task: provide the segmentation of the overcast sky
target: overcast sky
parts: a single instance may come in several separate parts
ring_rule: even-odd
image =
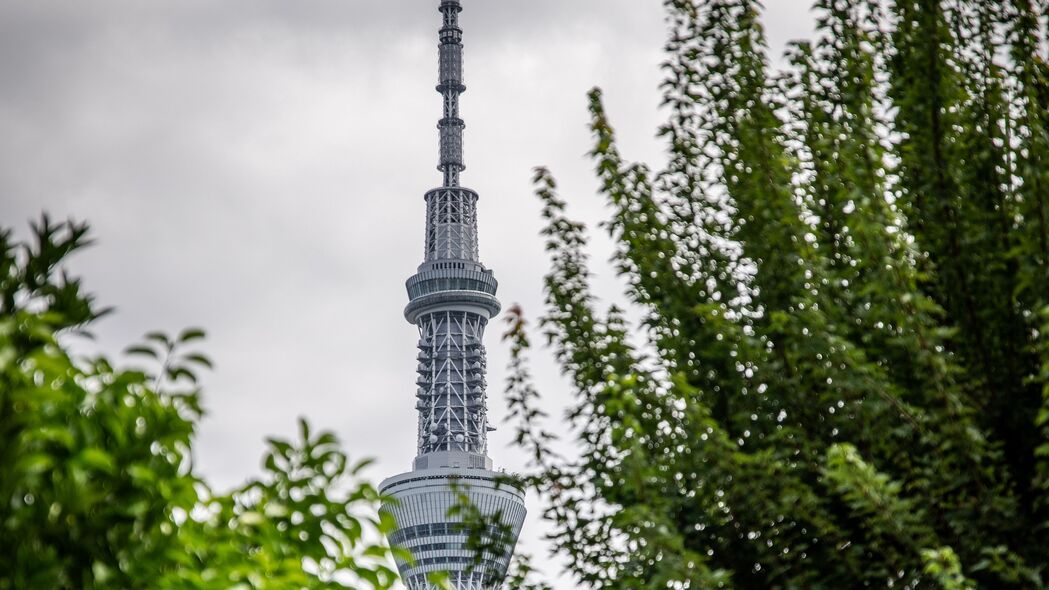
[[[438,0],[0,0],[0,222],[21,234],[40,211],[90,221],[99,244],[75,259],[73,268],[102,302],[118,309],[95,330],[104,351],[117,352],[149,330],[201,325],[211,334],[204,348],[218,366],[205,380],[207,415],[195,451],[200,470],[219,487],[232,486],[257,473],[265,435],[293,435],[298,415],[339,434],[354,457],[378,457],[374,480],[406,470],[415,453],[414,328],[403,320],[404,281],[422,260],[425,191],[438,183],[436,124],[441,106],[435,91]],[[463,100],[467,166],[462,182],[481,193],[481,257],[499,279],[503,306],[519,302],[533,319],[542,311],[541,278],[546,267],[537,206],[529,182],[532,167],[546,164],[556,172],[574,215],[593,224],[603,218],[590,167],[585,92],[601,85],[626,157],[659,163],[659,65],[665,32],[659,0],[464,0],[467,92]],[[787,40],[810,35],[809,0],[766,0],[770,41],[777,54]],[[489,332],[491,408],[496,421],[505,414],[501,394],[506,354],[496,321]],[[568,394],[546,352],[537,351],[534,371],[554,413]],[[509,427],[494,433],[490,451],[498,466],[515,469],[523,458],[507,447]],[[614,298],[617,284],[605,269],[598,278],[598,290]],[[603,260],[609,248],[598,239],[594,255]]]

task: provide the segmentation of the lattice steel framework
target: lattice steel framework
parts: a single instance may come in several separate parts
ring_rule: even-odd
[[[486,360],[481,340],[487,320],[481,314],[449,310],[424,315],[418,319],[421,336],[419,347],[417,408],[420,412],[419,450],[421,455],[437,451],[460,451],[482,455],[486,454],[487,413],[484,400]]]
[[[382,509],[398,518],[398,530],[390,536],[391,542],[412,550],[415,563],[397,563],[409,590],[429,590],[428,574],[437,571],[448,572],[456,590],[491,590],[500,587],[525,516],[523,492],[504,482],[505,477],[493,471],[487,452],[487,434],[493,429],[488,420],[486,388],[486,357],[483,339],[488,321],[501,310],[496,295],[498,284],[491,271],[479,262],[478,242],[477,193],[458,184],[465,166],[463,155],[464,123],[459,113],[460,96],[464,92],[462,31],[458,19],[462,8],[459,0],[440,0],[443,24],[440,30],[438,91],[442,96],[445,111],[438,125],[440,141],[439,168],[445,183],[425,195],[427,211],[424,262],[407,282],[409,301],[404,317],[419,330],[416,405],[418,413],[418,452],[412,472],[385,480],[381,490],[398,501]],[[466,533],[458,526],[459,518],[447,511],[464,492],[476,506],[490,516],[506,542],[505,551],[476,556],[466,549]]]
[[[444,114],[438,125],[440,142],[440,160],[438,168],[444,172],[444,187],[459,187],[459,175],[465,168],[463,153],[463,133],[465,125],[459,114],[460,95],[466,90],[463,78],[463,56],[462,31],[459,26],[458,17],[462,9],[457,0],[450,0],[441,2],[440,10],[443,16],[443,26],[440,31],[439,62],[439,76],[437,89],[443,96]]]
[[[426,242],[425,260],[430,262],[438,260],[462,260],[477,261],[479,257],[477,231],[477,207],[478,195],[469,189],[454,187],[443,187],[431,191],[426,195],[427,209]]]

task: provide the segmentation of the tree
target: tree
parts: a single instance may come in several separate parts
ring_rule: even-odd
[[[533,453],[529,483],[543,495],[554,544],[581,585],[592,588],[1042,588],[1049,573],[1049,348],[1043,311],[1049,302],[1049,166],[1049,67],[1046,60],[1046,2],[1039,0],[818,0],[818,38],[791,46],[786,72],[770,70],[758,0],[665,0],[669,29],[662,89],[668,120],[660,129],[668,161],[658,170],[622,159],[598,89],[589,94],[595,170],[612,215],[606,227],[618,246],[614,260],[629,299],[642,313],[640,336],[615,306],[603,311],[589,288],[586,227],[568,218],[552,173],[539,168],[535,178],[552,266],[546,281],[548,309],[540,324],[578,400],[569,417],[580,457],[568,460],[554,453],[527,367],[528,333],[520,312],[509,315],[513,357],[508,387],[520,442]]]
[[[105,313],[63,267],[67,256],[88,244],[86,225],[71,222],[55,224],[45,217],[33,229],[31,242],[16,242],[9,230],[0,231],[0,589],[94,589],[249,590],[301,588],[388,589],[396,578],[389,549],[380,537],[392,524],[376,516],[380,497],[372,486],[358,477],[367,462],[351,464],[331,433],[314,433],[301,421],[299,441],[270,440],[262,477],[228,494],[214,493],[192,468],[191,452],[196,423],[202,413],[196,372],[211,362],[191,349],[205,334],[193,328],[173,339],[155,332],[127,352],[157,367],[151,371],[119,368],[104,357],[80,358],[70,355],[67,341]]]

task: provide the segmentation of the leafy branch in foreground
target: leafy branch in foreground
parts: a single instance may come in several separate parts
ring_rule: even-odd
[[[193,436],[202,412],[197,372],[212,365],[204,355],[186,348],[204,338],[203,330],[191,329],[174,338],[154,332],[127,353],[157,365],[156,372],[118,368],[105,357],[76,358],[67,351],[70,336],[85,332],[102,313],[64,269],[65,258],[88,243],[86,225],[71,222],[55,224],[45,217],[33,227],[31,242],[17,243],[6,229],[0,235],[0,590],[47,588],[87,590],[154,588],[193,590],[328,588],[389,589],[396,579],[389,550],[380,537],[391,526],[376,515],[380,499],[374,487],[358,478],[365,463],[351,464],[331,433],[312,433],[303,421],[298,442],[270,440],[262,477],[228,494],[214,493],[194,471],[191,463]]]
[[[1044,163],[1049,157],[1046,2],[817,0],[817,38],[791,46],[786,71],[772,73],[757,0],[665,0],[669,30],[662,88],[667,121],[658,134],[667,144],[666,166],[658,170],[624,160],[599,89],[589,95],[595,174],[611,215],[605,226],[616,246],[613,262],[641,319],[634,327],[615,306],[605,311],[590,290],[586,227],[570,219],[551,173],[540,168],[535,177],[551,268],[546,278],[547,312],[540,325],[576,397],[567,417],[579,458],[555,455],[523,355],[530,345],[518,309],[511,312],[510,400],[518,438],[534,461],[525,480],[544,497],[553,546],[579,585],[592,588],[853,588],[866,586],[1044,588],[1049,547],[1049,395],[1044,320],[1049,291],[1044,210],[1049,203]]]

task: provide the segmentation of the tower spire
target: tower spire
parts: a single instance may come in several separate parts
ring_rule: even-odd
[[[462,9],[459,0],[442,0],[440,10],[443,16],[443,26],[440,31],[439,62],[439,82],[437,88],[443,99],[443,116],[438,125],[440,136],[440,162],[437,168],[444,173],[444,187],[458,187],[460,174],[465,168],[463,153],[463,133],[465,125],[459,114],[460,95],[467,89],[463,83],[463,56],[462,31],[457,20]]]
[[[463,168],[462,145],[463,121],[459,117],[459,98],[465,87],[462,82],[462,32],[458,19],[462,8],[459,0],[441,0],[442,26],[439,33],[439,90],[444,100],[444,116],[440,121],[440,169],[444,174],[444,186],[426,193],[427,213],[425,258],[416,275],[407,281],[409,301],[405,314],[408,321],[418,326],[420,333],[418,364],[419,458],[416,465],[427,465],[433,460],[447,461],[447,456],[470,455],[459,458],[461,464],[491,465],[487,453],[488,422],[485,379],[486,361],[482,340],[487,322],[501,309],[496,294],[498,284],[492,272],[480,264],[478,248],[477,193],[459,185],[459,176]]]
[[[406,285],[409,297],[404,317],[419,331],[415,409],[418,413],[418,451],[412,471],[383,481],[381,491],[397,501],[382,508],[396,518],[399,527],[390,536],[390,542],[412,551],[415,561],[397,561],[408,590],[433,590],[427,575],[435,571],[446,571],[455,590],[494,590],[501,586],[525,516],[524,493],[493,470],[486,440],[490,427],[486,389],[486,354],[482,339],[488,322],[501,310],[496,295],[498,284],[492,272],[480,262],[477,235],[477,193],[460,185],[460,173],[465,169],[462,151],[464,123],[459,115],[459,98],[465,90],[462,73],[462,33],[458,20],[462,7],[459,0],[441,0],[439,9],[443,19],[440,31],[438,91],[443,97],[444,113],[438,125],[440,136],[439,170],[443,171],[444,185],[425,194],[427,213],[424,260]],[[462,526],[462,516],[452,512],[464,492],[473,505],[508,531],[498,536],[507,546],[475,555],[468,542],[469,532]]]

